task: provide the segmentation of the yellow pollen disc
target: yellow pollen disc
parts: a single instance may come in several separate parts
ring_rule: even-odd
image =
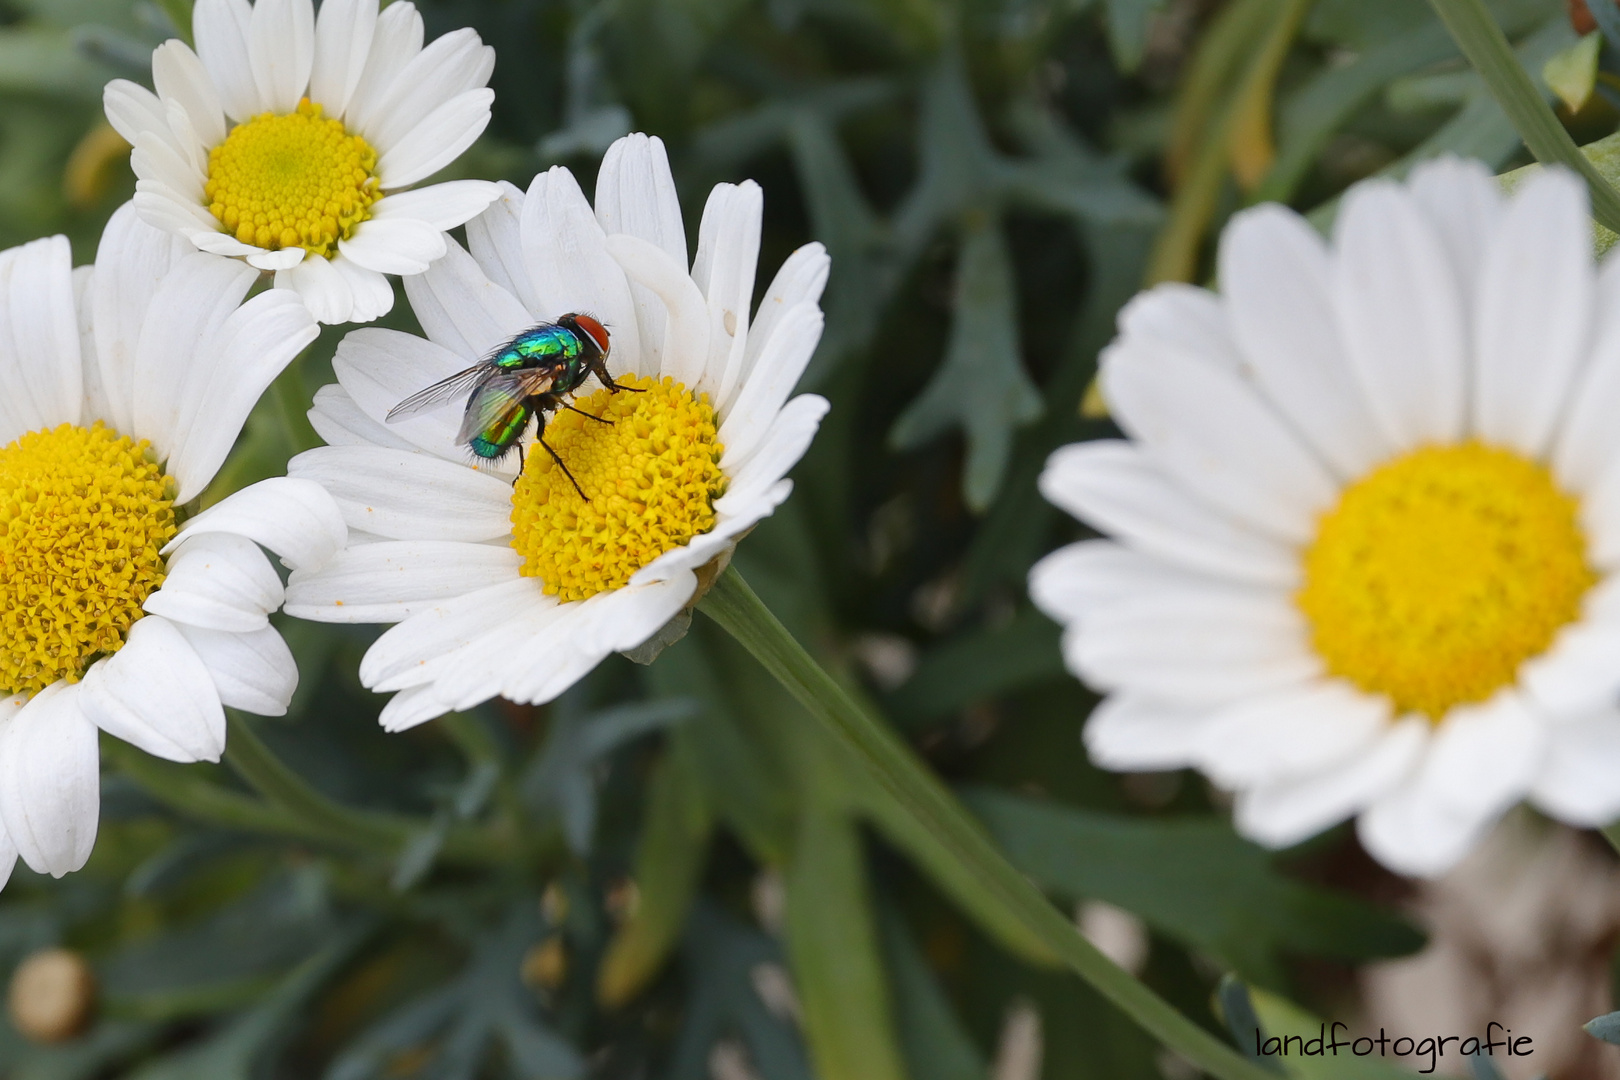
[[[612,422],[606,425],[564,409],[553,414],[544,430],[545,441],[558,454],[585,493],[585,501],[542,446],[529,446],[523,472],[513,489],[513,546],[524,556],[523,575],[541,578],[545,592],[567,603],[624,586],[636,572],[658,556],[713,528],[716,518],[712,505],[727,483],[719,464],[724,449],[716,440],[716,420],[706,395],[695,399],[682,385],[667,378],[621,377],[619,383],[643,392],[601,390],[574,404],[579,410]]]
[[[1378,467],[1345,490],[1336,506],[1320,518],[1317,535],[1304,555],[1304,585],[1295,599],[1310,622],[1313,644],[1331,672],[1392,700],[1398,711],[1423,713],[1436,722],[1454,705],[1482,701],[1515,679],[1520,663],[1545,651],[1559,629],[1579,616],[1582,597],[1597,578],[1588,563],[1575,500],[1559,490],[1547,469],[1511,451],[1473,442],[1415,450]]]
[[[234,127],[223,142],[210,151],[205,200],[211,213],[239,242],[273,250],[300,246],[317,255],[334,257],[338,240],[350,238],[380,195],[375,170],[378,155],[362,137],[347,133],[341,121],[322,117],[322,107],[304,98],[292,114],[263,113]]]
[[[27,434],[0,450],[0,690],[13,693],[38,691],[60,679],[77,682],[94,658],[121,648],[126,631],[142,615],[141,604],[163,581],[164,562],[158,551],[176,534],[170,481],[150,459],[146,441],[136,443],[97,422],[91,429],[68,424]]]

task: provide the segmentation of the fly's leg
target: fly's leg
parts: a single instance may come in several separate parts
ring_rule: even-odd
[[[589,501],[577,481],[556,451],[547,444],[541,436],[536,439],[540,444],[550,455],[559,468],[563,471],[573,485],[582,500]]]
[[[604,424],[612,425],[613,421],[589,413],[579,409],[570,403],[562,402],[562,407],[579,414]]]
[[[618,384],[607,370],[604,363],[599,358],[592,368],[593,372],[604,386],[612,392],[624,391],[631,392],[644,392],[644,388],[632,387]]]

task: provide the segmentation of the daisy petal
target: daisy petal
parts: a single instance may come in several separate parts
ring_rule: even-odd
[[[1272,203],[1237,214],[1221,236],[1219,276],[1234,334],[1262,392],[1286,415],[1301,438],[1319,451],[1341,476],[1354,477],[1390,455],[1392,447],[1382,438],[1370,414],[1343,351],[1333,309],[1328,252],[1316,233],[1299,215]]]
[[[606,250],[623,268],[630,281],[648,289],[660,300],[665,318],[662,349],[658,360],[660,373],[695,391],[703,376],[709,349],[709,316],[706,302],[684,266],[652,243],[629,234],[614,234],[606,238]],[[649,356],[649,338],[643,333],[643,357]]]
[[[379,157],[376,174],[385,191],[417,183],[450,164],[475,142],[489,124],[494,92],[486,88],[465,91],[439,106],[419,122]]]
[[[80,708],[80,688],[57,682],[39,692],[11,717],[0,740],[0,818],[25,863],[33,870],[59,878],[84,866],[93,848],[99,820],[100,772],[96,728]]]
[[[39,240],[0,253],[0,385],[7,389],[0,407],[0,446],[27,432],[79,421],[83,395],[83,370],[72,280],[71,253],[66,237],[58,236]]]
[[[154,87],[161,98],[179,103],[184,109],[191,125],[202,145],[209,147],[217,145],[225,139],[227,132],[220,96],[205,66],[189,46],[179,40],[170,40],[153,51],[152,72]],[[135,140],[125,136],[132,144]]]
[[[1437,230],[1465,296],[1471,296],[1492,239],[1503,215],[1505,201],[1496,178],[1480,161],[1447,156],[1418,164],[1411,174],[1409,184],[1413,198]]]
[[[318,435],[330,446],[362,446],[373,445],[405,450],[417,449],[414,445],[362,411],[348,392],[338,385],[330,384],[315,391],[312,407],[306,414]]]
[[[256,252],[245,257],[246,261],[256,269],[272,273],[291,269],[311,259],[307,259],[305,250],[297,247],[272,251]]]
[[[132,418],[133,429],[151,441],[159,460],[167,459],[187,433],[181,429],[182,391],[207,385],[218,358],[206,352],[257,278],[255,270],[241,263],[194,252],[176,265],[153,292],[148,311],[163,312],[165,317],[143,319],[135,353]]]
[[[383,541],[348,549],[317,571],[295,571],[288,583],[285,610],[296,617],[327,622],[399,622],[442,601],[518,578],[523,559],[512,547],[444,541]]]
[[[443,257],[447,248],[445,233],[422,221],[410,218],[396,217],[366,221],[349,239],[339,239],[339,251],[347,258],[362,267],[378,273],[408,275],[424,273],[434,261]]]
[[[1305,682],[1322,674],[1322,662],[1307,646],[1303,617],[1285,597],[1207,585],[1133,597],[1100,607],[1086,619],[1084,634],[1071,627],[1064,637],[1065,659],[1072,671],[1100,690],[1131,690],[1159,701],[1211,706]]]
[[[257,0],[253,8],[248,30],[248,52],[253,77],[259,91],[260,100],[268,110],[283,114],[295,111],[308,85],[313,64],[315,46],[314,13],[311,0]]]
[[[188,252],[184,240],[164,233],[141,220],[132,205],[127,204],[115,211],[102,233],[89,297],[96,358],[111,410],[108,420],[120,431],[134,431],[132,409],[136,378],[135,354],[140,332],[161,279]]]
[[[353,309],[347,321],[358,323],[370,322],[386,314],[392,309],[395,297],[393,287],[383,274],[360,266],[344,256],[340,255],[330,262],[348,284],[353,300]]]
[[[1083,741],[1090,758],[1100,767],[1122,771],[1177,769],[1192,764],[1208,712],[1204,710],[1164,704],[1128,694],[1111,696],[1094,709],[1083,730]]]
[[[749,373],[728,414],[722,417],[718,437],[726,449],[720,465],[729,472],[747,459],[757,450],[804,371],[820,340],[825,318],[817,306],[801,301],[772,333],[770,344]]]
[[[679,204],[663,141],[635,132],[616,140],[608,149],[599,168],[595,198],[595,212],[605,235],[625,234],[636,237],[665,252],[685,277],[687,262],[686,237]],[[650,369],[675,374],[669,362],[662,359],[665,330],[665,306],[656,290],[632,277],[632,295],[636,308],[643,362]],[[676,374],[676,379],[694,387],[697,381]]]
[[[394,79],[386,96],[375,104],[360,132],[383,158],[424,118],[462,94],[484,87],[493,71],[495,60],[494,50],[484,45],[476,32],[469,28],[461,28],[437,38],[413,57]]]
[[[1180,282],[1166,282],[1140,293],[1122,307],[1117,318],[1120,336],[1180,352],[1233,372],[1241,371],[1243,364],[1233,333],[1232,322],[1220,299],[1208,290]]]
[[[1464,302],[1442,242],[1411,195],[1393,182],[1371,181],[1354,187],[1344,198],[1336,225],[1335,293],[1341,328],[1351,362],[1374,415],[1392,445],[1406,449],[1430,441],[1453,441],[1461,436],[1465,423],[1465,355]]]
[[[1330,768],[1363,749],[1387,728],[1392,718],[1389,699],[1360,692],[1344,682],[1325,681],[1303,685],[1230,705],[1211,716],[1201,734],[1198,755],[1199,765],[1216,783],[1231,789],[1275,783]]]
[[[516,576],[477,591],[447,598],[408,618],[383,633],[363,657],[359,672],[363,684],[372,689],[394,690],[430,682],[446,656],[503,625],[537,609],[557,607],[555,598],[545,596],[537,579]]]
[[[287,268],[276,270],[275,288],[296,292],[315,320],[320,323],[330,325],[349,321],[355,307],[354,294],[347,279],[336,267],[334,261],[320,257],[304,258]]]
[[[501,186],[490,182],[469,179],[451,181],[387,195],[372,206],[373,218],[385,219],[397,217],[412,218],[423,221],[436,229],[444,231],[463,225],[484,211],[499,195]]]
[[[179,762],[219,761],[225,745],[225,716],[212,676],[199,655],[175,624],[154,615],[139,620],[129,629],[123,647],[87,672],[82,685],[81,707],[87,717],[101,729],[157,757]]]
[[[1544,454],[1581,361],[1585,359],[1594,300],[1594,279],[1591,267],[1588,202],[1584,183],[1572,173],[1554,169],[1538,172],[1517,191],[1489,247],[1481,270],[1475,329],[1474,430],[1487,441],[1511,446],[1534,458]]]
[[[1620,460],[1620,425],[1613,423],[1611,403],[1620,399],[1620,257],[1612,254],[1604,262],[1598,274],[1595,305],[1598,318],[1590,359],[1577,381],[1552,457],[1552,466],[1565,489],[1582,494],[1595,484],[1612,463]]]
[[[390,424],[384,421],[389,411],[410,395],[470,366],[476,357],[457,354],[433,342],[395,330],[370,328],[349,333],[339,345],[332,366],[341,384],[365,415],[385,427],[388,437],[381,445],[394,445],[401,440],[458,464],[466,462],[467,451],[454,440],[464,412],[453,403]]]
[[[414,57],[422,51],[425,34],[422,17],[411,2],[395,2],[384,7],[376,18],[371,47],[359,79],[348,101],[343,118],[349,130],[365,132],[374,114],[384,108],[398,75]]]
[[[654,374],[659,370],[642,364],[637,318],[626,274],[607,249],[606,238],[572,174],[565,169],[556,167],[535,177],[522,204],[522,246],[530,280],[542,306],[533,312],[546,320],[571,311],[594,315],[613,336],[609,367],[613,373]]]
[[[432,263],[425,273],[405,278],[403,283],[413,311],[429,339],[471,362],[480,359],[534,323],[531,315],[509,292],[487,279],[475,260],[453,240],[448,241],[445,256]]]
[[[267,616],[282,605],[283,585],[267,558],[253,541],[233,533],[209,533],[188,538],[169,559],[163,586],[148,596],[142,607],[149,613],[201,628],[242,633],[258,630],[268,625]]]
[[[1336,483],[1239,376],[1176,353],[1139,348],[1126,341],[1108,347],[1103,356],[1102,387],[1117,420],[1185,490],[1197,492],[1224,512],[1264,534],[1291,543],[1302,543],[1313,533],[1316,514],[1331,505],[1337,494]]]
[[[1281,543],[1237,525],[1186,494],[1139,448],[1123,440],[1098,440],[1064,447],[1053,453],[1039,480],[1040,490],[1049,501],[1137,549],[1184,568],[1231,580],[1271,586],[1293,586],[1299,581],[1298,557]]]
[[[217,331],[201,343],[187,382],[166,390],[171,398],[178,399],[177,440],[171,451],[166,469],[178,480],[178,501],[183,504],[201,493],[224,462],[254,406],[271,383],[319,333],[319,328],[303,304],[289,291],[272,289],[252,298],[227,316]]]
[[[507,536],[511,529],[511,490],[507,481],[427,455],[380,448],[317,448],[296,456],[289,464],[289,475],[313,480],[324,486],[337,502],[349,527],[385,537],[399,539],[483,541]]]
[[[202,629],[182,624],[173,624],[199,657],[212,680],[222,704],[265,716],[283,716],[298,685],[298,671],[295,659],[280,633],[273,626],[243,634]],[[223,746],[223,729],[219,735]]]
[[[1531,799],[1540,808],[1562,821],[1580,827],[1603,827],[1620,817],[1620,785],[1614,781],[1620,774],[1620,714],[1611,707],[1588,719],[1558,725],[1551,729],[1546,757],[1531,789]]]
[[[270,107],[260,96],[249,57],[249,40],[252,9],[247,0],[196,0],[192,14],[192,28],[198,55],[219,95],[223,109],[231,121],[242,122]]]
[[[151,91],[129,80],[115,79],[106,84],[103,93],[104,111],[110,124],[124,140],[133,146],[143,134],[150,132],[167,137],[166,111],[162,101]]]
[[[698,250],[691,276],[706,299],[710,315],[709,352],[699,390],[710,395],[711,401],[722,401],[739,381],[747,345],[749,308],[752,298],[759,250],[763,196],[757,183],[746,181],[740,185],[718,184],[711,193],[700,225]]]
[[[749,328],[742,363],[724,397],[715,399],[717,415],[728,416],[737,396],[784,317],[801,303],[818,304],[830,272],[830,259],[820,242],[812,242],[794,251],[771,282]]]
[[[162,551],[166,555],[193,537],[217,532],[245,537],[275,552],[293,570],[313,570],[325,565],[342,549],[348,533],[339,508],[323,487],[311,481],[285,476],[269,478],[235,492],[190,520]]]
[[[379,722],[385,731],[395,733],[410,729],[452,710],[451,706],[441,701],[432,685],[409,688],[394,694],[379,714]]]
[[[715,502],[715,510],[729,514],[734,506],[754,498],[788,473],[806,453],[818,430],[821,421],[830,408],[830,403],[819,395],[805,394],[795,398],[782,408],[758,450],[733,474],[725,494]]]
[[[521,224],[524,194],[510,183],[503,181],[497,184],[498,196],[484,212],[466,223],[468,249],[488,278],[508,291],[532,313],[540,312],[542,306],[531,282],[523,251]]]
[[[1237,829],[1243,836],[1276,849],[1291,846],[1341,821],[1382,796],[1411,771],[1430,739],[1429,725],[1419,718],[1406,718],[1389,727],[1365,751],[1320,772],[1280,780],[1238,792],[1233,814]]]
[[[1429,749],[1409,779],[1377,801],[1360,816],[1358,832],[1365,847],[1386,866],[1410,875],[1430,877],[1445,872],[1467,853],[1504,811],[1526,794],[1540,771],[1549,739],[1546,726],[1534,717],[1516,694],[1504,691],[1485,705],[1454,708],[1436,731]]]
[[[326,115],[342,119],[351,96],[358,85],[371,49],[378,20],[378,5],[372,0],[323,0],[317,16],[314,34],[314,50],[309,85],[309,98],[323,106]]]

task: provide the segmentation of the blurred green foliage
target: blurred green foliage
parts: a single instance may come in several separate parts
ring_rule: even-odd
[[[785,623],[961,790],[1017,865],[1063,904],[1100,899],[1140,916],[1150,937],[1143,978],[1198,1022],[1222,1031],[1211,997],[1223,971],[1260,987],[1268,1025],[1296,1021],[1281,993],[1327,1012],[1350,991],[1350,964],[1416,950],[1421,935],[1365,896],[1388,894],[1343,830],[1279,857],[1238,839],[1208,792],[1190,775],[1117,778],[1087,764],[1077,734],[1094,698],[1062,671],[1055,628],[1029,607],[1021,585],[1033,559],[1081,531],[1038,498],[1034,477],[1057,444],[1114,432],[1085,392],[1119,306],[1147,279],[1203,280],[1220,222],[1248,201],[1280,198],[1325,220],[1346,184],[1449,150],[1504,168],[1525,160],[1518,137],[1420,0],[423,0],[430,35],[471,24],[498,48],[495,123],[454,172],[526,182],[539,167],[568,163],[589,189],[601,150],[632,128],[667,142],[691,229],[711,183],[752,175],[767,193],[761,282],[796,245],[819,238],[833,253],[826,336],[805,385],[834,402],[789,503],[742,546],[737,563]],[[1010,955],[943,861],[736,644],[704,620],[648,669],[615,658],[550,708],[494,705],[390,737],[354,673],[374,630],[282,622],[304,678],[289,718],[232,721],[287,763],[325,827],[251,794],[225,766],[167,766],[108,744],[102,834],[87,870],[53,883],[20,869],[0,899],[0,972],[37,948],[62,942],[91,958],[101,986],[98,1020],[77,1040],[39,1047],[0,1024],[0,1074],[20,1080],[321,1078],[733,1078],[739,1062],[763,1080],[960,1080],[986,1076],[1011,1002],[1032,1001],[1045,1021],[1045,1078],[1179,1076],[1144,1036],[1078,981]],[[99,120],[100,85],[112,76],[146,79],[148,51],[184,21],[184,0],[6,0],[0,17],[0,244],[65,231],[88,262],[102,222],[133,189],[126,154]],[[301,416],[341,333],[330,329],[257,410],[217,490],[275,474],[314,436]],[[1501,0],[1493,6],[1531,72],[1574,41],[1559,0]],[[1615,112],[1599,100],[1568,123],[1593,139],[1615,127]],[[412,327],[403,298],[388,323]]]

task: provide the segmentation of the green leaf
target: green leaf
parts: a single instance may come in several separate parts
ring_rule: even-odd
[[[903,1080],[905,1074],[896,1041],[890,998],[878,950],[859,837],[854,822],[839,812],[809,807],[802,812],[793,857],[786,874],[786,939],[803,1012],[803,1025],[818,1077],[824,1080]]]
[[[1594,30],[1584,36],[1573,45],[1549,58],[1542,67],[1543,80],[1572,112],[1579,111],[1590,97],[1594,89],[1603,37],[1600,31]]]
[[[991,504],[1010,460],[1014,430],[1038,419],[1044,406],[1021,361],[1015,286],[998,217],[988,214],[969,215],[963,223],[952,326],[944,361],[922,393],[898,418],[891,433],[891,443],[899,450],[915,449],[952,427],[962,427],[967,439],[967,461],[964,473],[964,496],[969,506],[981,512]]]
[[[1072,899],[1097,898],[1134,912],[1164,934],[1216,955],[1246,977],[1272,985],[1282,984],[1279,954],[1286,952],[1360,960],[1410,953],[1421,946],[1424,937],[1398,917],[1358,900],[1294,881],[1275,871],[1270,854],[1235,835],[1225,821],[1209,819],[1146,820],[1061,806],[980,787],[964,795],[1003,846],[1010,861],[1045,887]]]
[[[889,713],[903,726],[914,727],[949,715],[967,705],[1040,682],[1067,677],[1059,645],[1060,627],[1034,608],[1025,608],[1007,625],[976,630],[947,641],[924,654],[911,678],[888,698]]]
[[[802,1043],[791,1020],[777,1015],[764,1005],[755,987],[754,971],[762,964],[782,964],[780,947],[763,933],[728,916],[706,901],[698,905],[688,925],[683,951],[690,984],[683,1025],[674,1050],[668,1076],[673,1080],[712,1080],[708,1057],[716,1041],[728,1035],[740,1035],[760,1075],[771,1080],[814,1080]]]
[[[881,939],[893,987],[896,1019],[906,1061],[912,1076],[929,1080],[983,1080],[987,1070],[982,1056],[967,1033],[901,917],[888,905],[880,905],[878,910]]]

